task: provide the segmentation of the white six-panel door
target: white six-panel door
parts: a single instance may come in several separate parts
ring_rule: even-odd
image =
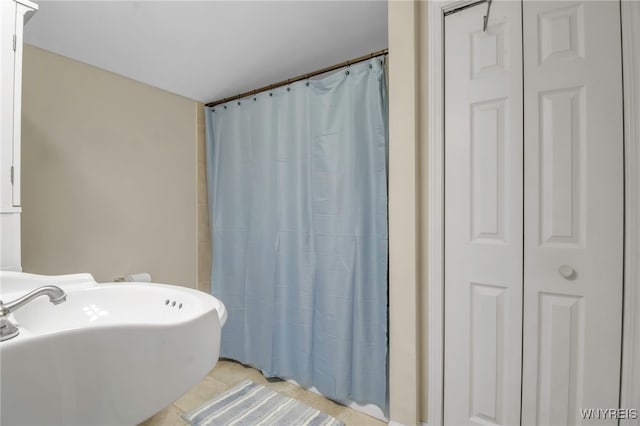
[[[545,2],[493,1],[487,32],[481,30],[487,4],[478,5],[445,17],[445,313],[444,422],[448,425],[478,424],[527,425],[581,424],[579,408],[614,408],[618,407],[622,311],[623,181],[622,94],[619,2],[615,1]]]
[[[519,2],[502,1],[493,3],[488,31],[483,33],[483,17],[487,6],[477,6],[447,17],[445,27],[445,287],[445,357],[444,422],[451,425],[486,424],[514,425],[520,421],[522,298],[522,226],[523,198],[522,101],[521,7]]]
[[[551,2],[523,1],[524,54],[525,205],[524,296],[523,425],[567,425],[583,423],[579,410],[583,408],[617,408],[619,400],[623,285],[623,145],[620,10],[618,1]],[[583,422],[590,425],[601,423],[591,419]]]

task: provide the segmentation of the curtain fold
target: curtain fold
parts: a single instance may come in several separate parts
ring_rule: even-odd
[[[387,122],[384,68],[380,58],[374,58],[319,80],[302,81],[245,99],[205,109],[208,190],[213,247],[212,292],[226,304],[229,316],[222,334],[221,355],[259,368],[266,374],[295,380],[304,386],[313,386],[329,397],[376,404],[386,411],[387,389],[387,279],[388,257],[387,208]]]

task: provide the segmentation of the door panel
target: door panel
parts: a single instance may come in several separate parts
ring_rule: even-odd
[[[623,183],[622,90],[619,2],[613,1],[556,2],[525,1],[523,5],[525,106],[525,190],[524,289],[523,425],[581,424],[580,408],[618,408],[622,312]],[[599,424],[591,420],[587,424]]]
[[[584,222],[585,207],[582,202],[584,201],[584,187],[581,173],[584,169],[585,138],[581,131],[585,123],[584,87],[571,88],[540,92],[539,97],[539,143],[540,157],[539,168],[541,189],[539,203],[540,215],[540,233],[539,244],[544,246],[561,245],[579,245],[585,231],[580,227]]]
[[[475,6],[445,18],[445,323],[445,424],[516,424],[520,421],[522,270],[522,178],[522,90],[521,7],[519,2],[493,1],[488,32],[483,32],[482,26],[486,5]]]

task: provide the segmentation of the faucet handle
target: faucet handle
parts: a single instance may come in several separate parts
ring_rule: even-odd
[[[16,337],[19,333],[19,329],[4,316],[0,316],[0,342]]]

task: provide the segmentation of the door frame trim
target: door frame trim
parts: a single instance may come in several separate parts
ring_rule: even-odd
[[[428,381],[426,385],[427,425],[434,426],[443,424],[444,397],[443,393],[444,379],[444,143],[444,16],[446,11],[461,7],[466,3],[471,4],[471,1],[429,1],[427,26],[428,36],[428,97],[427,102],[428,124],[428,138],[427,145],[428,157],[427,184],[428,188],[427,211],[427,296],[428,300],[427,313],[427,373]]]
[[[621,1],[621,19],[624,97],[625,208],[624,304],[621,391],[620,408],[640,408],[640,266],[637,261],[640,257],[640,77],[640,3],[633,1]],[[621,421],[621,425],[631,425],[632,420]]]
[[[427,426],[443,425],[444,345],[444,120],[444,16],[446,11],[477,2],[477,0],[428,1],[428,65],[427,69],[428,79],[428,135],[427,148],[428,154],[427,187],[428,191],[427,206],[427,261],[426,288],[428,300],[426,317],[427,321],[427,381],[426,386]],[[625,212],[624,237],[624,304],[620,403],[622,408],[637,408],[640,401],[640,266],[637,261],[640,257],[640,76],[640,21],[640,2],[621,1],[621,16],[624,93]]]

